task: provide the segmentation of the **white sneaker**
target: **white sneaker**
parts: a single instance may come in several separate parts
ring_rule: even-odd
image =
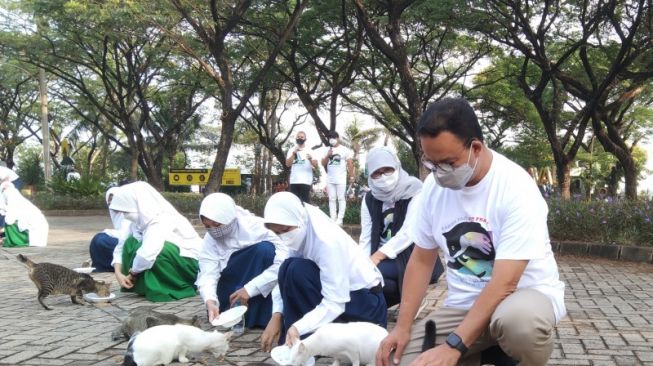
[[[337,219],[336,222],[336,224],[340,226],[341,228],[343,225],[343,220],[341,219]]]

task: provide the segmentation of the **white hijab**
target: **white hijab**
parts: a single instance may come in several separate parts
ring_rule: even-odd
[[[120,228],[123,217],[123,215],[122,214],[111,209],[109,209],[110,216],[114,229],[118,230]],[[115,196],[117,192],[119,187],[110,187],[106,192],[105,197],[105,201],[108,207],[110,205],[109,198],[112,194],[113,195]]]
[[[410,176],[402,169],[401,164],[395,153],[384,145],[370,150],[366,158],[366,164],[368,175],[368,185],[374,197],[383,202],[396,202],[403,199],[411,198],[420,192],[423,183],[415,177]],[[375,181],[371,176],[373,172],[384,167],[392,167],[399,173],[399,177],[395,186],[390,189],[381,189],[375,185]]]
[[[237,216],[237,207],[233,199],[225,193],[213,193],[206,196],[202,201],[199,212],[200,218],[205,217],[213,221],[224,225],[232,222]]]
[[[137,225],[141,231],[145,231],[149,223],[156,219],[163,218],[170,220],[175,226],[176,231],[184,238],[192,238],[198,236],[191,224],[185,217],[178,213],[174,207],[157,191],[152,186],[145,182],[135,182],[120,187],[115,192],[109,207],[112,210],[130,213],[138,213],[138,218]]]
[[[267,202],[264,211],[264,219],[266,224],[269,223],[290,226],[304,226],[305,228],[308,221],[308,215],[306,209],[300,200],[295,194],[288,192],[280,192],[272,195]]]
[[[29,246],[46,246],[49,227],[45,217],[39,209],[19,192],[11,182],[2,182],[0,185],[0,206],[4,206],[6,224],[16,224],[21,231],[29,230]]]

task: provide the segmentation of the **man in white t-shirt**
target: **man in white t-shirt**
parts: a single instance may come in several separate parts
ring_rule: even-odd
[[[309,150],[306,146],[306,135],[304,131],[299,131],[296,135],[296,147],[288,152],[286,162],[286,166],[291,168],[289,181],[290,191],[299,197],[302,202],[310,203],[310,193],[313,181],[313,167],[317,167],[317,160],[313,159]]]
[[[525,366],[546,365],[553,348],[554,327],[566,314],[564,302],[564,285],[559,278],[558,268],[551,249],[547,226],[548,208],[535,183],[524,169],[484,145],[481,128],[472,107],[464,99],[444,99],[429,106],[420,119],[417,131],[424,154],[423,163],[432,173],[425,180],[412,233],[416,245],[405,274],[399,317],[396,326],[381,344],[377,353],[377,365],[389,365],[391,361],[405,365],[479,365],[481,352],[498,344],[508,356]],[[444,253],[447,269],[448,292],[444,305],[413,326],[413,320],[427,287],[439,250]],[[425,322],[430,319],[436,323],[437,347],[421,353]]]
[[[346,201],[345,196],[348,173],[350,183],[355,182],[355,177],[353,163],[353,154],[351,150],[340,144],[339,135],[336,131],[331,131],[328,136],[330,146],[325,156],[322,158],[321,163],[325,168],[327,175],[327,191],[329,199],[329,206],[330,216],[338,225],[342,226],[346,207]]]

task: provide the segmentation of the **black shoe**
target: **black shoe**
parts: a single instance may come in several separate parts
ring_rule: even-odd
[[[485,350],[481,353],[481,365],[509,366],[514,366],[518,365],[518,362],[514,360],[509,356],[497,345],[496,345]]]

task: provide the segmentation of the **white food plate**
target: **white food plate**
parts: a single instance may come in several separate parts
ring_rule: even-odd
[[[115,293],[109,293],[111,294],[107,297],[99,297],[96,293],[90,292],[92,293],[87,293],[83,295],[83,297],[86,301],[91,302],[97,303],[102,302],[108,302],[116,298],[116,297]]]
[[[284,345],[275,347],[271,351],[271,358],[278,364],[282,366],[291,366],[290,354],[291,350],[288,346]],[[315,357],[311,356],[306,361],[303,366],[313,366],[315,363]]]
[[[212,320],[212,325],[217,327],[230,328],[235,325],[240,321],[247,310],[247,306],[240,305],[242,306],[237,306],[230,309],[220,314],[217,319]]]
[[[73,268],[74,271],[79,273],[90,274],[94,269],[95,271],[95,267],[81,267],[77,268]]]

